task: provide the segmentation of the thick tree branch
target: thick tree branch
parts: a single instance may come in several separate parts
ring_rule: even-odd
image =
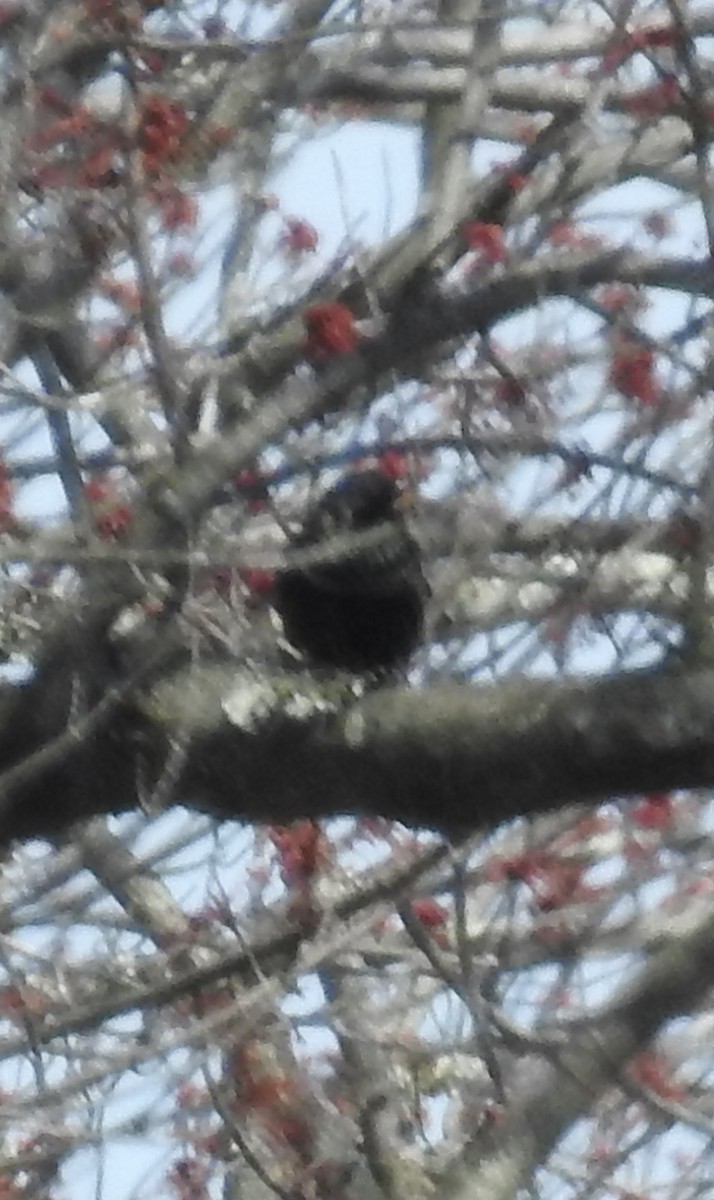
[[[468,1148],[465,1162],[456,1167],[451,1181],[442,1181],[441,1193],[451,1200],[510,1200],[532,1177],[533,1173],[571,1126],[591,1111],[600,1097],[620,1077],[624,1065],[656,1036],[666,1022],[696,1009],[714,984],[714,919],[707,913],[675,942],[656,954],[608,1006],[601,1018],[584,1029],[565,1030],[562,1048],[553,1054],[553,1062],[542,1066],[535,1081],[524,1088],[505,1121],[484,1129]]]
[[[63,758],[15,789],[4,809],[2,839],[56,834],[81,817],[130,809],[137,805],[137,772],[159,774],[172,732],[189,738],[184,769],[174,800],[222,818],[284,822],[299,817],[323,817],[339,813],[377,815],[459,836],[518,816],[655,790],[708,787],[714,783],[714,671],[708,668],[689,671],[662,670],[574,683],[516,680],[492,687],[438,686],[424,690],[384,689],[353,705],[346,715],[307,721],[272,718],[253,734],[236,727],[226,714],[236,710],[236,692],[249,685],[245,679],[237,685],[230,668],[184,671],[158,689],[150,703],[152,718],[132,708],[119,708],[90,738],[69,745]],[[46,697],[43,707],[35,685],[28,685],[19,717],[5,728],[0,749],[0,763],[5,769],[45,743],[67,717],[64,696],[58,713]]]

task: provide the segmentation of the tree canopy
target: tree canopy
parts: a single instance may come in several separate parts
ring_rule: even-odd
[[[712,364],[712,7],[703,2],[514,4],[501,0],[236,0],[217,4],[155,0],[0,3],[2,126],[0,473],[0,834],[4,855],[0,1048],[6,1131],[0,1154],[0,1200],[164,1195],[187,1200],[443,1195],[448,1200],[515,1200],[515,1196],[694,1197],[711,1177],[711,800],[714,771]],[[429,585],[425,634],[408,667],[378,680],[318,668],[289,649],[272,606],[277,573],[333,570],[340,554],[380,552],[379,529],[323,545],[296,535],[317,496],[365,467],[398,486]],[[121,1175],[126,1138],[137,1170]]]

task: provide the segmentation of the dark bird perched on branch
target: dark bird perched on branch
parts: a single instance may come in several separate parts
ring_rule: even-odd
[[[323,495],[309,511],[293,544],[296,549],[315,552],[316,563],[280,572],[276,580],[274,603],[283,623],[286,638],[312,665],[359,673],[381,673],[404,666],[423,636],[424,606],[428,593],[417,545],[406,527],[402,511],[406,497],[395,481],[375,469],[350,474]]]

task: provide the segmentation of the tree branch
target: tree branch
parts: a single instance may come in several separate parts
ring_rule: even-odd
[[[145,777],[159,774],[173,733],[188,738],[185,766],[173,800],[226,819],[285,822],[305,815],[316,818],[342,813],[376,815],[456,836],[524,815],[650,791],[708,787],[714,785],[714,670],[636,672],[620,677],[569,683],[517,680],[489,687],[442,685],[423,690],[386,688],[355,703],[346,714],[306,721],[272,717],[249,733],[228,719],[245,680],[237,688],[232,667],[188,668],[157,688],[147,702],[152,715],[133,709],[110,710],[108,720],[83,741],[69,743],[65,755],[42,772],[33,771],[6,802],[1,839],[53,835],[81,817],[135,808],[139,762]],[[19,720],[9,724],[0,743],[0,766],[6,769],[17,762],[18,751],[31,754],[57,732],[58,714],[27,685]]]

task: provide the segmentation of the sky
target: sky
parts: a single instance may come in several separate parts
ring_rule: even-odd
[[[301,148],[268,185],[279,198],[281,213],[308,220],[320,234],[319,255],[305,264],[305,283],[311,270],[319,270],[349,242],[371,245],[399,231],[413,217],[418,191],[418,145],[415,133],[403,128],[390,128],[386,123],[354,122],[339,128],[327,124],[321,137]],[[205,204],[206,248],[214,246],[216,251],[190,292],[183,292],[167,309],[170,331],[195,337],[200,329],[214,335],[215,286],[220,268],[219,253],[232,219],[234,202],[230,187],[223,185]],[[104,1163],[103,1200],[126,1200],[156,1166],[156,1143],[144,1131],[109,1146]],[[118,1123],[138,1114],[152,1115],[165,1100],[165,1077],[155,1084],[149,1069],[123,1079],[112,1106],[112,1120]],[[620,225],[627,238],[643,207],[652,207],[657,195],[652,184],[633,184],[608,197],[607,211],[600,219],[611,231]],[[67,1195],[76,1200],[88,1200],[94,1193],[98,1160],[93,1151],[75,1157],[67,1172]],[[28,514],[51,511],[57,500],[57,488],[47,480],[23,492],[22,502]],[[661,294],[647,318],[653,333],[669,329],[686,314],[674,311],[675,300]],[[201,896],[205,887],[204,874],[198,871],[193,882],[190,870],[181,877],[182,900]],[[535,495],[544,488],[542,472],[525,468],[521,486]],[[478,167],[504,159],[504,147],[487,146]],[[599,437],[610,440],[611,428],[595,424],[589,431],[589,443],[596,449]],[[0,1068],[0,1084],[9,1089],[18,1084],[9,1067]],[[47,439],[39,432],[31,453],[47,453]],[[277,217],[266,222],[268,246],[278,227]],[[513,335],[520,340],[527,317],[513,322]],[[160,832],[149,830],[141,844],[147,846]],[[75,935],[80,950],[85,936],[80,929]],[[593,666],[599,662],[600,648],[593,652]],[[287,272],[286,283],[295,284],[295,275]],[[510,331],[506,328],[498,333],[507,341]],[[166,821],[161,823],[161,838],[165,836]],[[134,1027],[129,1025],[128,1038],[134,1038]],[[186,850],[183,861],[189,861],[191,852]],[[178,1076],[184,1068],[177,1063]]]

